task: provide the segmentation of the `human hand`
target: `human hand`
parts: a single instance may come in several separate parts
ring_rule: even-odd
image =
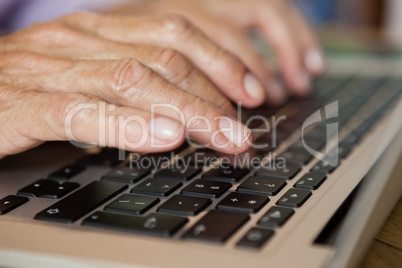
[[[250,130],[233,119],[237,115],[229,100],[240,101],[245,107],[256,107],[264,101],[264,90],[259,82],[238,59],[209,40],[198,29],[185,19],[176,15],[140,17],[130,17],[84,13],[73,13],[53,21],[34,25],[28,28],[0,38],[0,120],[2,124],[0,131],[0,157],[20,152],[46,141],[71,139],[100,146],[109,146],[141,152],[167,151],[179,146],[187,135],[193,140],[221,152],[231,154],[246,151],[252,139]],[[171,104],[178,111],[165,106],[157,111],[153,118],[152,107],[156,104]],[[151,142],[153,138],[159,146],[154,146]],[[102,126],[107,132],[101,134]]]
[[[286,97],[285,90],[280,90],[280,84],[276,83],[269,71],[266,64],[256,52],[248,37],[247,32],[250,28],[256,29],[272,47],[277,57],[284,81],[292,94],[300,96],[306,95],[309,91],[311,78],[322,73],[324,69],[324,61],[320,47],[313,33],[295,7],[284,0],[155,0],[141,2],[141,5],[133,5],[115,9],[111,12],[131,14],[136,13],[152,13],[171,12],[179,14],[189,19],[202,30],[214,41],[231,52],[242,60],[264,83],[267,90],[267,102],[274,104],[282,103]]]

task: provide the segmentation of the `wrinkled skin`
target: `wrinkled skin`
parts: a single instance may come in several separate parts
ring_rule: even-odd
[[[249,130],[238,123],[234,123],[237,135],[228,137],[223,130],[229,121],[237,116],[230,102],[241,102],[243,106],[251,108],[261,105],[266,99],[273,104],[282,102],[286,96],[274,88],[267,68],[252,49],[244,35],[244,30],[251,26],[259,26],[250,19],[256,17],[262,1],[240,1],[211,1],[215,5],[211,10],[204,7],[209,1],[187,1],[194,3],[193,7],[184,5],[185,1],[154,1],[147,5],[131,7],[145,15],[141,16],[116,14],[101,14],[82,12],[72,13],[52,21],[34,25],[0,38],[0,120],[2,124],[0,131],[0,157],[21,152],[49,140],[65,140],[72,139],[82,142],[144,152],[167,151],[179,146],[187,136],[195,141],[227,154],[240,153],[248,149],[252,139]],[[317,44],[306,26],[300,23],[300,17],[293,11],[284,18],[279,19],[284,11],[278,1],[266,1],[267,9],[273,16],[264,27],[259,27],[276,50],[286,80],[292,92],[301,96],[307,92],[308,81],[297,82],[296,72],[312,75],[319,73],[321,68],[311,68],[303,62],[306,51],[317,50]],[[151,112],[152,104],[173,104],[181,113],[169,108],[160,108],[154,118]],[[140,146],[130,146],[119,141],[122,134],[131,142],[143,140]],[[110,118],[128,118],[133,115],[140,119],[126,124]],[[182,14],[161,14],[167,2],[174,13]],[[103,123],[108,131],[105,138],[100,135],[98,129]],[[241,9],[245,14],[239,21],[232,15]],[[154,138],[159,146],[153,146],[150,138]],[[98,112],[101,106],[106,107],[104,113]],[[291,29],[290,25],[298,25],[297,29]],[[191,17],[194,24],[185,18]],[[84,110],[79,104],[87,105]]]

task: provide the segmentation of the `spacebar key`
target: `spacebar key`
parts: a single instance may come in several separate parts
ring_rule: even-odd
[[[35,217],[35,219],[39,220],[60,222],[65,223],[70,223],[75,221],[85,215],[123,191],[128,188],[126,185],[115,183],[100,181],[96,181],[91,183],[79,190],[60,201],[40,212]]]

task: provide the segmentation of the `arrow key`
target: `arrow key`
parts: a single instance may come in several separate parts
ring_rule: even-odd
[[[0,200],[0,215],[3,215],[12,210],[16,208],[29,201],[30,200],[26,197],[24,197],[18,196],[10,195]]]
[[[278,227],[282,225],[292,216],[294,212],[293,209],[281,207],[274,206],[269,209],[260,220],[259,219],[258,225],[266,227],[274,228]]]
[[[29,196],[33,197],[37,197],[39,196],[49,189],[58,185],[60,185],[59,184],[51,180],[49,180],[41,179],[23,188],[18,191],[17,195]]]
[[[60,198],[71,192],[76,189],[80,186],[78,183],[72,182],[66,182],[60,185],[56,185],[48,190],[39,197],[56,199]]]
[[[309,174],[305,174],[302,178],[298,180],[294,186],[294,187],[299,188],[301,188],[313,190],[317,189],[325,180],[326,179],[326,175],[321,173],[307,173]]]
[[[304,204],[305,201],[311,196],[311,192],[307,190],[301,189],[291,188],[278,200],[277,204],[282,206],[293,207],[299,207]]]

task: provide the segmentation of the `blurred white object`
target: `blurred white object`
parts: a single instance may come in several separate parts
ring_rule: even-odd
[[[385,22],[384,20],[385,25],[383,26],[385,26],[384,30],[386,35],[389,39],[391,41],[399,44],[402,45],[402,10],[402,1],[400,0],[387,0],[387,5],[385,11]]]

